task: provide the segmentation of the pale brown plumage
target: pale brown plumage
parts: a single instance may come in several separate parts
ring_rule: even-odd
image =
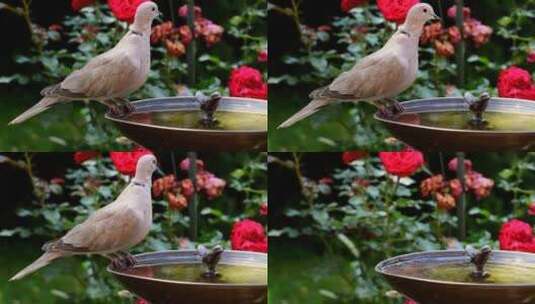
[[[156,158],[152,155],[145,155],[139,159],[136,170],[136,174],[133,180],[121,193],[115,201],[96,211],[83,222],[73,228],[60,239],[46,243],[42,248],[45,252],[41,257],[12,277],[10,281],[20,279],[33,272],[47,265],[55,259],[80,254],[96,254],[105,255],[126,250],[142,241],[149,232],[152,222],[151,176],[156,168]]]
[[[414,6],[410,10],[406,21],[387,42],[383,48],[359,61],[352,69],[341,74],[329,85],[315,90],[310,94],[311,102],[302,109],[280,125],[279,128],[289,127],[298,121],[311,115],[327,105],[337,102],[355,102],[362,101],[383,104],[384,100],[395,97],[412,85],[416,78],[418,67],[418,42],[425,22],[436,17],[435,13],[430,5],[422,3]]]
[[[137,9],[134,22],[130,27],[130,29],[112,49],[93,58],[82,68],[73,72],[60,83],[44,88],[41,92],[42,98],[39,102],[11,121],[9,125],[21,123],[57,104],[69,102],[76,100],[96,100],[113,109],[118,106],[126,106],[124,99],[131,93],[140,88],[146,81],[150,68],[150,37],[152,20],[159,14],[157,5],[150,0],[141,4]]]

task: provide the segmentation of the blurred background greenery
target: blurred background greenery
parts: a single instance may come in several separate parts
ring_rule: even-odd
[[[78,12],[73,12],[69,0],[56,1],[5,0],[0,3],[22,8],[24,3],[29,4],[29,17],[34,29],[31,34],[24,18],[7,9],[0,8],[0,32],[5,42],[0,50],[0,101],[2,108],[0,117],[0,151],[68,151],[88,149],[106,150],[126,148],[114,140],[121,134],[103,117],[106,109],[95,101],[86,106],[83,102],[60,105],[20,125],[7,127],[8,122],[40,99],[40,90],[44,87],[59,82],[75,68],[79,68],[91,58],[111,48],[126,31],[126,23],[117,21],[110,12],[104,1],[97,1],[99,10],[95,11],[95,6],[85,8]],[[203,41],[198,40],[197,81],[190,89],[211,92],[218,90],[228,96],[227,83],[231,69],[241,65],[250,65],[266,73],[267,64],[257,61],[258,52],[267,49],[265,13],[265,2],[261,0],[243,0],[221,1],[197,0],[195,4],[202,8],[204,17],[223,27],[225,31],[220,42],[208,48]],[[152,72],[146,85],[130,96],[131,100],[146,98],[178,95],[184,93],[184,86],[188,83],[186,57],[169,54],[162,44],[152,45]],[[155,0],[164,14],[163,21],[175,20],[175,26],[184,24],[185,20],[178,17],[177,9],[187,2],[183,0]],[[35,37],[41,40],[36,44]],[[57,25],[61,26],[58,32]]]
[[[458,243],[457,234],[457,217],[455,209],[448,211],[439,211],[434,201],[423,198],[420,193],[420,182],[431,175],[442,174],[446,177],[456,175],[448,170],[448,162],[457,155],[450,153],[425,153],[426,167],[410,178],[416,183],[406,185],[405,195],[398,196],[390,209],[383,207],[392,189],[393,183],[383,188],[367,174],[348,182],[345,178],[363,166],[372,171],[376,168],[375,153],[370,153],[369,157],[360,160],[363,164],[345,164],[340,153],[270,153],[271,159],[268,172],[270,200],[278,203],[271,206],[269,219],[270,235],[269,273],[270,287],[269,301],[274,304],[321,303],[401,303],[405,300],[399,296],[387,297],[386,292],[391,288],[373,270],[379,261],[394,255],[430,249],[443,249]],[[532,186],[535,181],[535,153],[469,153],[466,157],[472,161],[474,169],[495,182],[489,196],[479,200],[472,196],[467,198],[467,239],[461,244],[489,245],[497,247],[497,235],[502,224],[513,217],[535,225],[535,217],[528,214],[528,208],[535,200],[535,193]],[[350,246],[337,237],[341,231],[360,254],[359,258],[354,257]],[[368,207],[356,206],[360,200],[368,201]],[[362,180],[370,180],[370,186],[358,186]],[[388,221],[398,223],[388,229],[384,227]],[[351,188],[354,194],[344,195]],[[298,176],[305,181],[301,185]],[[373,193],[373,199],[365,198]]]
[[[341,72],[348,69],[360,58],[381,47],[394,30],[377,11],[374,0],[348,13],[341,12],[340,1],[284,0],[269,0],[273,5],[268,13],[270,62],[269,151],[307,151],[311,152],[356,150],[361,149],[378,151],[390,148],[383,143],[388,134],[383,126],[373,120],[374,107],[367,105],[336,105],[323,110],[289,128],[277,130],[277,126],[309,102],[308,95],[313,89],[327,84]],[[420,57],[421,61],[418,81],[411,89],[399,96],[400,100],[461,94],[463,89],[475,92],[487,91],[496,96],[495,90],[498,73],[501,69],[512,64],[529,68],[525,54],[535,47],[534,38],[535,0],[507,0],[503,1],[481,0],[466,0],[465,5],[471,9],[471,15],[494,30],[489,43],[477,48],[468,43],[466,73],[466,86],[462,88],[457,87],[455,56],[443,59],[430,45],[421,46]],[[446,16],[446,10],[456,2],[452,0],[428,1],[442,16]],[[446,26],[452,26],[454,21],[447,17],[443,17]],[[361,28],[363,33],[354,35]]]
[[[80,164],[75,161],[72,153],[3,153],[0,157],[0,192],[4,194],[0,208],[0,290],[0,303],[20,304],[33,303],[143,303],[132,295],[120,296],[118,292],[125,289],[105,270],[110,261],[100,256],[75,256],[59,260],[20,281],[9,282],[7,280],[42,254],[41,247],[47,241],[58,238],[97,209],[113,201],[130,179],[117,171],[106,153]],[[198,159],[204,161],[204,169],[226,182],[222,192],[210,199],[199,190],[198,231],[196,242],[191,234],[191,219],[188,208],[191,198],[180,208],[168,201],[168,197],[153,195],[153,223],[151,231],[144,241],[130,250],[134,253],[193,248],[200,243],[210,246],[216,243],[230,249],[229,239],[233,225],[237,220],[250,219],[262,223],[267,222],[265,215],[259,214],[260,206],[267,202],[267,177],[265,159],[266,155],[261,153],[198,153]],[[176,173],[178,183],[187,177],[187,172],[181,170],[173,159],[179,162],[186,157],[185,153],[169,153],[157,154],[160,166],[166,174]],[[176,193],[177,198],[183,194]]]

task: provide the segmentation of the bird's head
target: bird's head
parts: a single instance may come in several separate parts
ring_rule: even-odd
[[[134,21],[134,24],[143,25],[145,25],[141,27],[150,27],[154,19],[158,17],[160,14],[157,4],[151,1],[147,1],[142,3],[137,7],[137,8]]]
[[[417,25],[422,26],[429,21],[436,20],[440,20],[440,17],[437,16],[432,6],[426,3],[420,3],[411,7],[407,15],[406,22],[412,25]]]
[[[149,180],[152,176],[153,173],[158,169],[156,157],[152,154],[148,154],[139,158],[136,169],[136,174],[135,178],[139,180],[144,181]]]

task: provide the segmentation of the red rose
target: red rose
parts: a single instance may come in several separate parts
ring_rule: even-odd
[[[141,156],[148,154],[152,154],[152,152],[144,148],[138,148],[133,151],[129,152],[110,152],[110,157],[117,171],[118,171],[122,174],[127,175],[134,176],[135,174],[137,162]]]
[[[267,99],[267,84],[264,82],[263,77],[260,71],[256,69],[246,66],[242,66],[234,69],[231,73],[229,81],[229,87],[230,95],[236,97],[246,97],[262,99]]]
[[[342,159],[343,163],[347,165],[353,162],[353,161],[361,159],[367,156],[367,152],[363,151],[346,151],[348,152],[343,152],[342,157]]]
[[[513,219],[506,223],[501,227],[499,235],[500,249],[505,250],[519,251],[528,252],[535,252],[535,240],[533,236],[532,228],[529,224],[519,220]]]
[[[379,156],[384,166],[386,171],[390,174],[401,177],[406,177],[414,174],[417,170],[421,168],[424,162],[424,158],[422,153],[418,151],[411,150],[407,150],[402,152],[380,152]]]
[[[114,15],[118,20],[125,21],[129,23],[133,22],[138,5],[148,0],[108,0],[108,5],[110,9]]]
[[[458,163],[458,159],[456,158],[452,158],[448,164],[448,169],[451,171],[455,172],[457,171]],[[464,162],[465,172],[469,172],[472,171],[472,162],[469,160],[465,159]]]
[[[377,4],[379,9],[385,18],[386,20],[398,23],[399,24],[405,23],[404,22],[408,12],[412,6],[421,2],[418,0],[377,0]]]
[[[261,216],[267,216],[268,214],[268,204],[266,203],[262,203],[260,207],[259,212]]]
[[[77,12],[84,7],[92,5],[95,1],[96,0],[71,0],[71,6],[73,11]]]
[[[535,216],[535,202],[534,202],[530,204],[528,208],[528,214],[534,216]]]
[[[94,158],[100,155],[100,152],[96,151],[79,151],[74,153],[74,160],[77,164],[81,164],[86,161]]]
[[[515,66],[510,67],[501,71],[498,78],[498,84],[497,84],[499,96],[502,97],[518,98],[531,99],[535,99],[535,87],[531,76],[529,72],[523,69],[519,68]]]
[[[263,252],[267,253],[268,249],[268,241],[263,226],[259,223],[252,220],[247,219],[235,223],[232,230],[231,235],[231,245],[233,250],[248,251]]]
[[[361,6],[367,3],[367,0],[342,0],[340,4],[341,6],[341,10],[344,12],[348,12],[352,9],[358,6]]]
[[[418,304],[417,302],[411,299],[407,298],[404,302],[404,304]]]
[[[264,63],[268,61],[268,50],[262,50],[258,52],[257,61],[263,63]]]
[[[449,18],[455,19],[456,17],[457,9],[456,5],[452,5],[447,11],[447,14]],[[464,8],[463,6],[463,15],[465,19],[470,17],[471,13],[471,12],[470,8],[465,6]]]

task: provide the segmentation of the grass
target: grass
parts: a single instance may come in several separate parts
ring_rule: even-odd
[[[340,277],[339,268],[335,266],[340,262],[317,252],[313,246],[302,243],[298,241],[281,241],[276,238],[270,239],[269,264],[269,304],[299,304],[303,303],[312,304],[324,303],[325,297],[320,294],[322,290],[338,292],[350,292],[351,287]]]
[[[0,258],[0,264],[4,266],[0,268],[0,303],[20,304],[31,303],[47,304],[58,303],[73,303],[67,299],[60,297],[64,295],[84,292],[82,284],[74,278],[76,274],[82,272],[76,258],[70,258],[59,260],[28,277],[22,279],[18,281],[8,282],[10,277],[29,264],[42,253],[39,245],[24,241],[19,241],[15,243],[11,242],[8,245],[2,244],[3,249]]]
[[[19,125],[7,126],[8,122],[37,102],[39,97],[34,94],[16,90],[18,91],[0,92],[0,104],[2,104],[2,110],[0,113],[0,130],[0,151],[8,152],[29,151],[35,152],[42,151],[72,151],[76,149],[89,149],[100,150],[100,147],[89,147],[84,137],[86,133],[87,127],[85,119],[79,110],[83,107],[82,102],[57,105],[52,109],[48,110],[37,116]],[[99,116],[104,116],[104,108],[95,102],[90,104],[97,112]],[[105,122],[108,126],[112,123]]]
[[[277,126],[304,107],[309,100],[298,92],[289,92],[283,89],[277,90],[273,89],[270,93],[269,112],[269,120],[268,125],[269,129],[268,142],[270,152],[285,152],[289,151],[312,152],[319,152],[347,150],[353,149],[358,150],[362,145],[366,145],[359,133],[359,128],[355,127],[350,111],[356,105],[350,104],[337,104],[329,106],[288,128],[282,129],[277,129]],[[365,111],[366,115],[372,115],[376,111],[372,106],[366,105],[361,105],[358,110]],[[382,127],[379,122],[376,122],[376,127],[381,133]]]

